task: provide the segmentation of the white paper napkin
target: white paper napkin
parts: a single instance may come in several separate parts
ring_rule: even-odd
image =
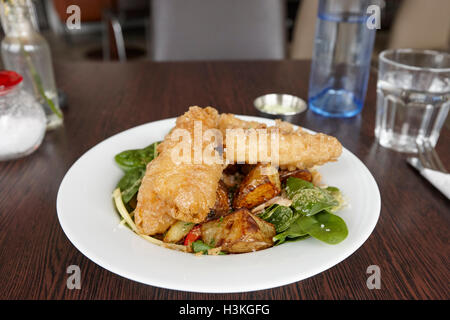
[[[422,175],[423,176],[439,190],[449,199],[450,199],[450,174],[437,171],[425,168],[424,168],[420,171]]]

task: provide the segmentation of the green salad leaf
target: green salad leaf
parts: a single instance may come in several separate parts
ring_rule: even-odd
[[[288,197],[290,199],[301,190],[306,189],[312,189],[316,187],[311,183],[302,179],[297,178],[293,177],[289,177],[286,182],[286,185],[285,190]]]
[[[144,176],[146,171],[145,167],[138,167],[130,170],[126,172],[119,182],[117,186],[121,190],[122,198],[123,202],[126,204],[130,201],[137,192],[141,184],[142,179]]]
[[[120,188],[124,204],[128,204],[138,191],[145,173],[147,164],[157,156],[157,152],[156,148],[159,142],[156,142],[142,149],[127,150],[120,153],[115,156],[115,161],[124,172],[125,173],[117,185],[117,188]]]
[[[298,221],[301,217],[297,215],[295,220],[290,224],[288,228],[284,231],[275,235],[275,237],[273,237],[273,241],[278,245],[283,243],[289,240],[298,239],[300,240],[306,238],[304,237],[308,237],[308,233],[304,230],[302,228]]]
[[[283,232],[278,234],[273,239],[277,246],[278,245],[287,241],[298,240],[302,240],[310,236],[329,244],[337,244],[344,240],[348,234],[348,229],[343,219],[327,211],[323,211],[313,216],[300,216],[290,225],[288,229]]]
[[[266,209],[259,217],[264,220],[273,224],[275,227],[277,233],[283,232],[285,230],[290,226],[294,218],[297,218],[294,214],[290,207],[283,206],[275,204]]]
[[[348,233],[347,227],[344,220],[330,212],[334,210],[340,205],[338,200],[341,196],[340,190],[334,187],[320,188],[315,186],[311,183],[291,176],[286,182],[285,191],[287,195],[292,201],[291,207],[286,207],[277,205],[273,205],[267,208],[260,216],[263,219],[274,224],[277,234],[273,239],[276,245],[291,241],[297,241],[305,239],[311,236],[326,243],[333,244],[339,243],[347,237]]]
[[[306,216],[311,216],[316,214],[324,210],[327,210],[339,205],[339,202],[332,196],[327,192],[325,192],[319,188],[312,189],[304,189],[300,190],[293,196],[292,201],[292,206],[296,212]]]
[[[311,183],[304,180],[293,177],[289,177],[287,181],[285,190],[287,195],[292,201],[292,208],[294,208],[295,212],[306,216],[310,216],[318,213],[324,210],[329,210],[339,205],[339,204],[334,195],[334,191],[339,193],[339,189],[331,187],[329,190],[316,187]]]
[[[345,239],[348,234],[348,230],[346,225],[343,219],[338,216],[331,213],[327,211],[323,211],[313,216],[303,216],[298,219],[298,227],[306,233],[317,239],[329,244],[335,244],[339,243]]]
[[[295,242],[307,239],[311,237],[310,235],[302,235],[304,236],[288,237],[285,238],[283,243],[290,242]]]
[[[331,186],[329,186],[324,189],[324,190],[328,192],[334,196],[338,196],[340,195],[340,191],[339,188]]]
[[[120,153],[115,156],[115,160],[118,165],[126,172],[132,169],[139,167],[144,167],[152,160],[157,156],[157,152],[156,148],[159,143],[160,142],[156,142],[142,149],[127,150]]]

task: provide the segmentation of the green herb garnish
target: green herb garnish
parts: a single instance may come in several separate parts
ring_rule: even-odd
[[[194,253],[198,253],[201,252],[206,255],[208,254],[208,250],[213,249],[214,247],[214,240],[211,241],[211,246],[206,244],[201,240],[196,240],[196,241],[192,243],[192,249]],[[226,253],[221,251],[221,252],[218,253],[218,255],[226,255]]]

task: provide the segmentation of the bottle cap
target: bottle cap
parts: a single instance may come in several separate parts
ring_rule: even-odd
[[[0,95],[2,95],[8,92],[22,82],[23,78],[21,75],[13,71],[6,70],[2,70],[1,72],[0,70]]]

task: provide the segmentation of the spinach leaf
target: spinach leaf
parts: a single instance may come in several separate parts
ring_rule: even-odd
[[[329,244],[336,244],[342,241],[346,238],[348,234],[348,230],[346,225],[343,219],[327,211],[323,211],[313,216],[301,216],[298,220],[298,228],[303,231],[315,238]]]
[[[314,185],[311,183],[307,181],[297,178],[293,177],[289,177],[286,182],[286,186],[285,190],[289,199],[293,199],[292,198],[299,190],[308,189],[313,189]]]
[[[324,189],[325,190],[334,196],[340,195],[340,191],[339,188],[331,186],[329,186]]]
[[[277,245],[290,241],[297,241],[305,239],[311,236],[329,244],[336,244],[344,240],[348,234],[347,226],[343,220],[330,212],[339,206],[340,189],[334,187],[320,188],[304,180],[293,177],[287,179],[285,190],[287,195],[292,201],[291,208],[283,207],[289,209],[291,213],[286,210],[274,205],[268,208],[260,217],[267,221],[274,223],[277,233],[273,240]]]
[[[121,193],[124,204],[127,204],[133,197],[137,193],[140,186],[146,170],[145,167],[139,167],[128,170],[118,183],[117,187],[120,188]]]
[[[341,192],[338,188],[329,186],[323,189],[320,189],[327,193],[331,196],[337,201],[337,205],[327,209],[329,212],[333,213],[339,210],[343,205],[343,198]]]
[[[144,167],[152,160],[157,156],[157,152],[156,148],[159,143],[160,142],[156,142],[143,149],[136,149],[123,151],[115,156],[115,160],[118,165],[126,172],[132,169],[139,167]]]
[[[268,221],[268,220],[274,212],[279,206],[278,204],[273,204],[266,208],[264,212],[259,215],[260,218],[264,220]]]
[[[157,152],[156,148],[159,142],[155,142],[147,147],[142,149],[127,150],[120,153],[115,156],[115,161],[125,173],[119,182],[117,186],[121,191],[123,203],[128,205],[128,203],[138,191],[143,177],[144,177],[146,169],[146,165],[157,156]]]
[[[311,183],[301,179],[293,177],[289,177],[286,183],[285,191],[289,198],[293,201],[291,206],[294,208],[295,212],[304,215],[313,215],[323,210],[327,210],[338,206],[339,202],[334,197],[336,190],[339,194],[339,189],[332,187],[328,187],[331,189],[324,189],[316,187]]]
[[[330,193],[324,191],[319,188],[314,188],[312,189],[301,189],[293,196],[292,201],[292,207],[299,213],[306,216],[310,216],[318,213],[324,210],[330,209],[340,204]]]
[[[294,214],[291,208],[285,206],[277,205],[272,205],[263,212],[259,217],[268,222],[272,223],[275,227],[277,233],[282,232],[287,229],[293,221]]]
[[[307,239],[311,237],[310,235],[305,235],[301,236],[293,237],[292,238],[288,236],[288,237],[285,238],[283,243],[291,242],[295,242]]]
[[[276,245],[282,244],[290,239],[294,239],[307,237],[308,235],[306,231],[302,229],[301,225],[299,223],[299,219],[302,217],[297,214],[294,218],[293,221],[285,231],[276,235],[277,236],[273,237],[273,241],[276,242],[275,246]]]

